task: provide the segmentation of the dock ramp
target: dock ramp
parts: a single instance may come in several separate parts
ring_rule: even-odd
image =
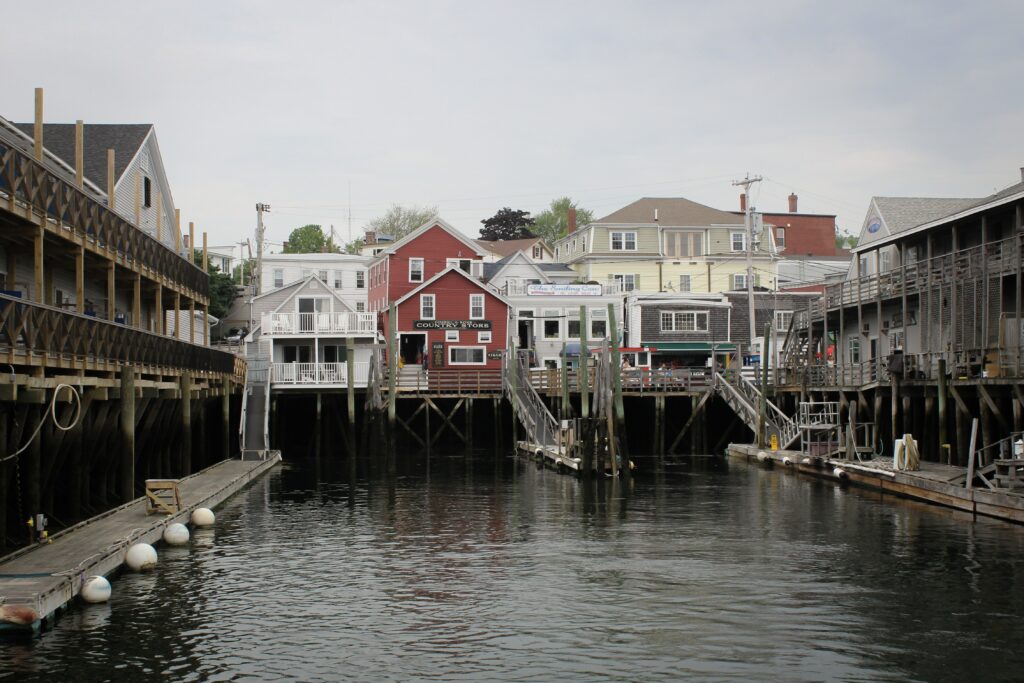
[[[269,452],[269,377],[270,361],[268,356],[258,355],[248,359],[245,389],[243,395],[240,426],[241,453],[243,458],[250,457],[265,458]]]
[[[759,409],[761,398],[761,391],[756,385],[738,373],[731,379],[720,373],[715,373],[714,389],[732,409],[756,434],[758,429]],[[768,437],[775,434],[780,449],[787,449],[800,438],[800,429],[796,422],[770,401],[766,401],[767,408],[765,426]]]

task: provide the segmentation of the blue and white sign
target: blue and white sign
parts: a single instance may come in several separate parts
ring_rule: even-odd
[[[530,296],[600,296],[602,293],[602,288],[600,284],[530,284],[527,288],[527,294]]]
[[[872,218],[868,224],[867,229],[868,233],[872,234],[876,233],[880,230],[881,226],[880,219],[876,218]]]

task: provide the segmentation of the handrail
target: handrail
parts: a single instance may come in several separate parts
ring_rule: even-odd
[[[182,256],[147,232],[136,226],[83,190],[77,188],[71,180],[65,179],[25,152],[11,138],[8,132],[0,129],[0,195],[5,195],[12,208],[16,199],[20,200],[33,210],[62,225],[71,226],[81,237],[94,240],[98,245],[181,283],[204,298],[209,296],[209,279],[206,273],[189,258]]]

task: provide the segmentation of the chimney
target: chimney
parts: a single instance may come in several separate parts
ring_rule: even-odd
[[[289,242],[285,240],[282,244],[282,250],[283,252],[287,252],[289,246]]]
[[[377,243],[375,230],[367,230],[365,233],[364,243],[368,245],[372,245]]]
[[[574,206],[570,206],[568,210],[567,221],[567,234],[575,232],[577,228],[577,223],[576,210]]]
[[[797,213],[798,199],[797,195],[795,193],[791,193],[788,198],[789,204],[789,213]]]
[[[747,198],[745,193],[740,193],[740,211],[745,213],[747,206]]]

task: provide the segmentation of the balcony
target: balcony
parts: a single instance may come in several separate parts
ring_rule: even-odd
[[[290,335],[303,336],[350,336],[363,335],[372,336],[376,334],[376,313],[331,312],[329,313],[271,313],[262,315],[262,331],[265,336],[286,336]]]
[[[272,363],[271,368],[271,385],[276,388],[320,386],[343,387],[348,387],[348,371],[347,362],[335,363]],[[366,387],[368,381],[370,362],[358,362],[354,363],[354,387]]]

